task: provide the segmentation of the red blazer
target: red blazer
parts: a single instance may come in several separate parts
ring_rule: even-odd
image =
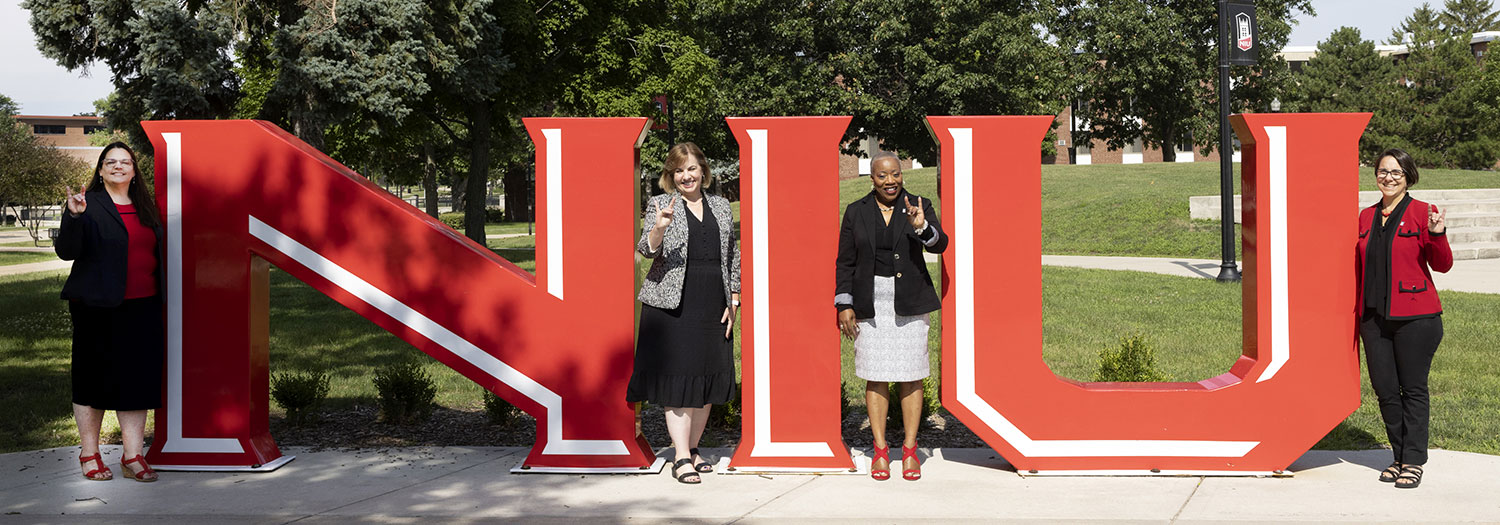
[[[1414,199],[1406,206],[1390,251],[1390,283],[1388,319],[1397,320],[1431,315],[1443,311],[1429,268],[1445,273],[1453,266],[1453,256],[1445,234],[1432,235],[1428,230],[1429,204]],[[1356,312],[1363,311],[1363,297],[1365,269],[1365,258],[1370,231],[1380,202],[1361,211],[1358,225],[1359,231],[1356,255]]]

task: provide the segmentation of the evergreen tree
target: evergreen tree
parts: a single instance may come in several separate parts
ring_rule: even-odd
[[[1386,92],[1397,89],[1393,59],[1378,55],[1373,41],[1363,40],[1358,29],[1346,26],[1336,30],[1317,46],[1317,52],[1295,77],[1295,86],[1286,106],[1289,111],[1300,112],[1376,112],[1385,110],[1376,102],[1390,98]],[[1378,154],[1385,139],[1374,129],[1361,136],[1361,150],[1366,157]]]
[[[71,71],[101,60],[109,69],[119,99],[105,119],[108,126],[128,132],[138,150],[148,154],[151,150],[138,121],[152,119],[212,119],[228,116],[238,96],[239,84],[226,51],[234,35],[231,14],[205,2],[182,3],[168,0],[142,0],[134,2],[102,2],[83,0],[25,0],[20,5],[30,11],[30,21],[40,52]]]
[[[1500,13],[1495,10],[1492,0],[1445,0],[1444,11],[1437,16],[1445,31],[1452,35],[1459,36],[1468,36],[1478,32],[1493,31],[1500,31]]]
[[[1423,44],[1432,43],[1442,39],[1445,34],[1442,24],[1439,20],[1439,13],[1430,7],[1429,3],[1425,2],[1415,9],[1411,15],[1404,19],[1402,23],[1392,30],[1392,34],[1386,43],[1392,45],[1415,44]]]
[[[1455,36],[1444,38],[1432,45],[1414,45],[1407,56],[1396,65],[1397,86],[1377,98],[1377,110],[1371,124],[1371,134],[1381,147],[1400,147],[1410,152],[1419,165],[1450,168],[1485,169],[1493,167],[1500,154],[1500,143],[1495,132],[1495,121],[1487,118],[1480,104],[1494,104],[1492,85],[1486,83],[1486,71],[1475,62],[1467,37]]]

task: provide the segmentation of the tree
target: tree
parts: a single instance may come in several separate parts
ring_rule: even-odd
[[[110,69],[118,96],[105,120],[108,126],[128,132],[140,152],[150,153],[150,144],[138,122],[147,119],[210,119],[228,116],[238,95],[238,81],[227,53],[235,25],[228,12],[215,3],[205,1],[181,2],[165,0],[149,0],[133,2],[102,2],[83,0],[24,0],[21,5],[30,12],[30,21],[40,52],[71,71],[100,60]]]
[[[1497,137],[1495,120],[1486,118],[1495,101],[1495,86],[1490,81],[1490,74],[1477,65],[1466,36],[1446,36],[1433,44],[1412,44],[1408,55],[1396,67],[1397,88],[1389,90],[1377,102],[1379,109],[1372,120],[1370,133],[1382,147],[1399,147],[1409,152],[1419,165],[1450,168],[1491,169],[1500,155],[1500,142]]]
[[[20,109],[20,105],[8,96],[0,94],[0,117],[13,117],[19,113]]]
[[[904,152],[928,164],[937,164],[937,149],[925,125],[925,115],[1056,114],[1067,105],[1068,89],[1064,66],[1067,57],[1061,47],[1048,42],[1042,28],[1053,24],[1056,8],[1050,0],[1007,2],[989,0],[935,1],[927,0],[855,0],[849,12],[858,13],[862,22],[837,55],[842,81],[859,96],[851,132],[864,128],[880,135],[886,146]],[[1046,149],[1055,148],[1051,141],[1044,142]]]
[[[1166,161],[1175,160],[1176,144],[1187,141],[1208,152],[1216,148],[1218,127],[1216,85],[1218,49],[1215,43],[1218,20],[1215,3],[1183,0],[1064,0],[1064,14],[1059,20],[1056,33],[1061,46],[1078,50],[1071,63],[1080,101],[1087,102],[1077,116],[1088,120],[1091,129],[1074,141],[1102,138],[1111,149],[1121,148],[1139,138],[1146,147],[1160,147]],[[1283,97],[1291,75],[1285,62],[1276,56],[1288,39],[1293,11],[1313,13],[1310,0],[1264,0],[1256,2],[1259,45],[1258,65],[1231,68],[1234,108],[1238,111],[1269,107],[1272,101]]]
[[[1468,37],[1474,33],[1500,30],[1500,13],[1495,10],[1492,0],[1445,0],[1443,12],[1438,15],[1438,19],[1445,31],[1451,35]]]
[[[1317,46],[1317,54],[1309,60],[1296,77],[1285,107],[1292,112],[1385,112],[1378,101],[1389,100],[1389,91],[1397,89],[1394,65],[1390,58],[1380,56],[1373,41],[1363,40],[1358,29],[1346,26],[1336,30]],[[1364,157],[1377,155],[1385,141],[1376,129],[1361,136],[1361,150]]]
[[[0,124],[0,204],[10,209],[27,229],[36,245],[41,240],[42,208],[60,202],[64,195],[64,185],[76,186],[87,178],[90,168],[60,150],[38,142],[26,127],[11,121]]]
[[[1441,39],[1445,32],[1440,21],[1438,12],[1432,9],[1429,3],[1425,2],[1414,10],[1412,15],[1403,20],[1401,24],[1392,30],[1392,35],[1386,43],[1392,45],[1399,45],[1413,43],[1428,43],[1435,42]]]

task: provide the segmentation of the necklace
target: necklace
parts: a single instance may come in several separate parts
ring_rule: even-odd
[[[895,209],[895,205],[889,206],[885,206],[887,205],[882,204],[877,201],[877,206],[882,212],[891,211]]]

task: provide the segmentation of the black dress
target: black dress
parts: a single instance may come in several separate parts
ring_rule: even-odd
[[[702,221],[690,213],[682,214],[688,222],[687,265],[679,307],[665,310],[642,303],[633,372],[627,391],[627,402],[647,401],[665,407],[697,407],[728,402],[735,391],[732,341],[724,336],[726,327],[720,320],[725,309],[724,280],[720,265],[720,232],[710,207],[704,205]]]

